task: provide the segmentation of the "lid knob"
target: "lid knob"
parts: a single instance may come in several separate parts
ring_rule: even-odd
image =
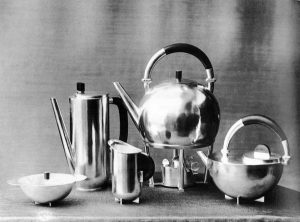
[[[77,92],[80,93],[84,93],[85,91],[85,83],[79,82],[77,82]]]
[[[50,178],[50,172],[44,172],[44,178],[45,180],[49,180]]]
[[[268,146],[263,144],[258,144],[260,145],[257,145],[253,153],[253,157],[256,159],[270,159],[271,155],[271,154],[270,150]]]
[[[182,71],[181,70],[177,70],[175,76],[178,84],[179,83],[180,83],[182,79]]]

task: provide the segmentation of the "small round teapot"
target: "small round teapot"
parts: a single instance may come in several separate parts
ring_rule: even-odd
[[[139,107],[137,107],[125,91],[123,87],[118,82],[114,82],[114,86],[119,93],[132,119],[142,135],[147,146],[157,148],[185,149],[186,148],[199,148],[211,145],[214,141],[219,128],[220,116],[220,111],[218,103],[213,94],[214,84],[215,80],[212,66],[210,61],[204,52],[195,46],[183,43],[178,43],[164,47],[152,56],[146,67],[144,77],[142,80],[144,82],[145,94],[142,99]],[[207,86],[204,86],[194,81],[188,80],[183,80],[181,71],[176,71],[176,81],[171,81],[160,84],[152,88],[149,87],[151,82],[151,72],[158,60],[169,54],[181,52],[193,55],[200,60],[206,69],[207,79],[206,78]]]
[[[269,118],[261,115],[250,115],[244,117],[231,126],[225,138],[223,147],[221,152],[216,152],[211,154],[207,157],[202,151],[196,151],[208,169],[217,187],[228,196],[234,198],[257,199],[263,196],[275,186],[279,181],[282,174],[284,165],[288,164],[290,157],[288,142],[285,134],[276,122]],[[284,153],[284,156],[271,152],[270,149],[266,145],[260,144],[252,151],[241,154],[234,153],[230,153],[228,149],[230,141],[237,131],[243,127],[251,124],[257,124],[265,126],[272,130],[280,137]]]

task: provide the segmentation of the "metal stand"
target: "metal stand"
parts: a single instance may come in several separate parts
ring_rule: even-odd
[[[184,191],[184,169],[185,171],[184,166],[184,150],[180,149],[179,152],[179,166],[178,170],[179,174],[178,181],[178,190],[180,191]]]
[[[115,197],[115,202],[119,202],[121,206],[122,205],[124,204],[122,203],[126,203],[125,202],[121,197],[120,199]],[[134,203],[139,204],[140,202],[139,196],[138,198],[137,198],[130,202]]]
[[[184,156],[184,150],[182,149],[174,149],[173,152],[173,161],[178,159],[178,166],[162,166],[162,173],[163,181],[159,183],[155,182],[153,177],[149,179],[149,187],[160,186],[178,188],[179,191],[184,191],[185,187],[194,185],[195,182],[194,179],[192,172],[188,172],[186,168]],[[202,183],[207,183],[208,181],[209,175],[207,167],[205,167],[205,170],[203,182],[199,182]],[[144,150],[150,157],[150,152],[149,148],[150,147],[144,146]],[[213,144],[209,147],[208,151],[208,155],[210,155],[213,151]],[[173,178],[176,177],[175,179]]]
[[[52,207],[52,202],[48,202],[48,206],[51,207]],[[41,203],[34,201],[35,206],[36,205],[39,205]]]
[[[208,179],[209,174],[208,173],[209,169],[205,166],[205,170],[203,183],[206,184]],[[207,155],[209,156],[213,151],[213,143],[210,147],[210,149],[208,149],[208,151]]]
[[[154,187],[155,185],[153,175],[149,180],[149,187]],[[150,156],[150,152],[149,147],[148,148],[145,144],[144,146],[144,152],[148,155]]]
[[[264,196],[262,197],[254,200],[254,201],[264,203],[265,201],[265,197]],[[241,198],[240,200],[241,197],[239,196],[237,198],[236,197],[237,205],[240,205],[241,201],[240,202]],[[229,196],[225,195],[225,199],[229,200],[236,199],[234,198],[233,198]]]

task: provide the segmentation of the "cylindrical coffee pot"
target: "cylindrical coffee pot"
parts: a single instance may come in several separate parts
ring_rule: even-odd
[[[77,93],[70,97],[70,140],[55,99],[51,98],[52,105],[65,152],[70,168],[73,173],[87,176],[87,180],[77,183],[77,189],[91,191],[100,189],[106,186],[110,174],[109,153],[108,141],[109,139],[109,104],[114,104],[118,106],[120,117],[120,139],[127,140],[128,128],[127,113],[120,98],[116,97],[111,97],[107,94],[97,94],[85,92],[85,87],[83,83],[77,83]]]

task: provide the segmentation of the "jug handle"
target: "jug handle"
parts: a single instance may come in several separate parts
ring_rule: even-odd
[[[147,154],[143,152],[137,154],[137,158],[138,172],[142,171],[143,173],[143,181],[147,181],[154,175],[155,169],[155,165],[153,159]]]
[[[208,84],[207,89],[213,92],[214,88],[214,82],[217,80],[214,78],[214,74],[212,65],[209,59],[205,53],[200,49],[192,45],[185,43],[176,43],[167,46],[161,49],[152,56],[147,65],[145,70],[144,77],[142,80],[144,84],[145,91],[147,91],[152,80],[151,77],[151,73],[154,67],[159,60],[165,56],[170,54],[179,52],[186,53],[192,55],[198,59],[203,65],[206,71],[207,76],[206,80],[207,84]]]
[[[115,105],[117,106],[119,111],[119,115],[120,121],[119,120],[120,126],[120,132],[119,139],[125,142],[127,141],[128,135],[128,118],[127,111],[125,107],[121,98],[117,97],[111,97],[110,99],[110,103]]]

